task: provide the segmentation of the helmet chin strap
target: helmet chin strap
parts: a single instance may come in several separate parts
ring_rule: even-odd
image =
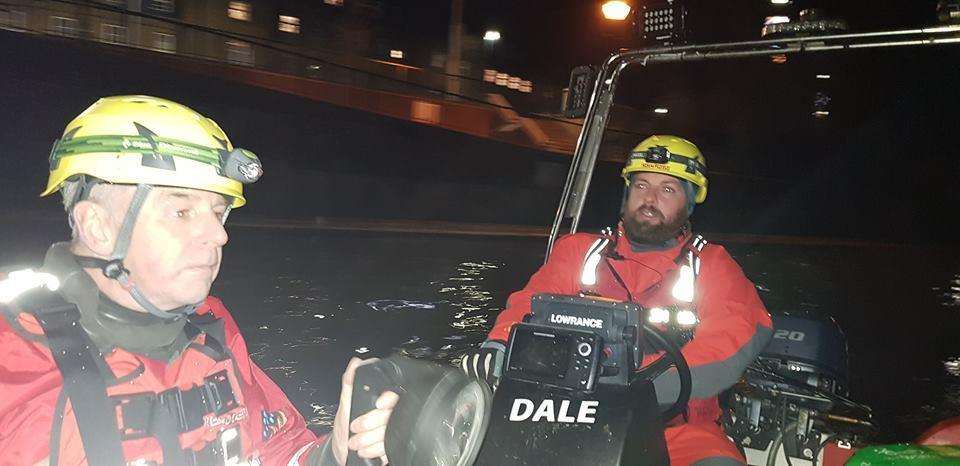
[[[129,248],[134,226],[144,203],[153,186],[139,183],[119,231],[113,251],[108,259],[104,259],[89,257],[78,257],[78,261],[85,267],[91,266],[100,268],[105,277],[118,281],[131,296],[137,304],[151,314],[165,320],[174,320],[181,319],[195,312],[199,304],[187,305],[176,309],[172,312],[162,310],[150,302],[148,298],[130,280],[130,271],[124,267],[123,262]]]

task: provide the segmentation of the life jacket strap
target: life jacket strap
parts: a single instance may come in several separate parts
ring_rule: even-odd
[[[223,439],[209,443],[201,451],[183,450],[180,446],[179,435],[203,426],[207,415],[220,416],[240,407],[225,369],[208,376],[200,384],[185,391],[175,387],[159,393],[146,393],[109,397],[106,384],[117,381],[102,355],[80,323],[81,314],[76,305],[65,300],[57,293],[44,288],[37,288],[18,295],[9,307],[32,313],[44,331],[43,336],[63,379],[63,392],[71,404],[88,465],[127,466],[122,446],[123,440],[153,436],[161,445],[165,466],[183,466],[224,464]],[[185,327],[193,338],[204,329],[218,334],[206,333],[201,351],[218,362],[231,357],[222,342],[222,332],[212,316],[205,319],[197,316],[196,323],[189,321]],[[51,459],[57,458],[60,446],[51,444]],[[236,435],[233,444],[240,440]]]
[[[82,328],[80,321],[80,313],[76,305],[66,301],[56,293],[40,289],[21,297],[20,302],[40,302],[41,306],[33,307],[33,314],[43,329],[49,348],[61,374],[63,381],[62,388],[70,402],[77,422],[83,447],[89,464],[112,466],[125,466],[120,436],[115,417],[104,414],[114,410],[107,397],[106,382],[114,377],[101,373],[101,366],[95,358],[103,359],[96,346]]]

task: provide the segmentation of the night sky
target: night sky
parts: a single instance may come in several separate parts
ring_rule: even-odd
[[[496,46],[495,61],[521,75],[564,82],[571,69],[578,65],[597,63],[616,47],[637,47],[627,24],[604,20],[600,13],[600,0],[555,0],[551,1],[515,0],[464,0],[464,32],[478,36],[490,28],[498,29],[503,37]],[[718,1],[714,0],[687,0],[690,41],[698,43],[758,39],[763,18],[773,14],[795,15],[798,10],[811,7],[825,7],[827,15],[845,18],[854,32],[935,23],[936,0],[892,0],[883,2],[859,0],[828,1],[824,0],[797,0],[786,6],[771,5],[767,0]],[[394,15],[402,16],[403,27],[395,32],[422,42],[445,43],[450,9],[450,0],[384,0]],[[635,7],[643,2],[632,1]]]

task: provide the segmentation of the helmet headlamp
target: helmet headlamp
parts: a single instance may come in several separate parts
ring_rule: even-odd
[[[700,151],[692,142],[676,136],[666,135],[656,135],[643,140],[631,151],[630,156],[621,173],[625,183],[629,185],[631,175],[637,172],[650,172],[670,175],[689,182],[697,187],[696,193],[693,197],[695,203],[700,203],[705,200],[707,192],[706,161]]]
[[[248,150],[240,148],[236,148],[223,156],[221,164],[221,168],[223,175],[244,184],[250,184],[255,182],[263,175],[263,169],[259,159],[254,153]]]
[[[652,163],[665,164],[670,160],[670,154],[666,147],[656,146],[648,149],[644,152],[640,152],[642,155],[645,161]]]

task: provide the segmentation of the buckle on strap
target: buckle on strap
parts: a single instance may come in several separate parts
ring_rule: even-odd
[[[156,433],[152,431],[154,416],[171,416],[180,433],[192,431],[204,425],[204,418],[208,415],[220,416],[239,406],[231,386],[226,369],[206,377],[200,385],[184,390],[175,387],[158,393],[143,393],[110,397],[119,408],[121,433],[125,439],[142,438]]]
[[[173,416],[175,420],[180,432],[186,432],[202,425],[202,417],[204,413],[196,409],[184,409],[185,400],[193,408],[199,400],[196,396],[194,388],[184,391],[174,387],[157,394],[157,400],[160,407],[165,409],[166,413]],[[196,423],[199,417],[200,422]]]
[[[121,435],[124,440],[136,439],[150,436],[151,419],[154,414],[154,407],[156,403],[156,395],[152,393],[141,393],[137,394],[112,397],[119,410],[119,428]]]
[[[235,397],[226,371],[224,370],[207,377],[203,385],[197,388],[202,388],[205,395],[205,404],[210,407],[212,413],[219,416],[228,412],[236,408],[238,404]]]

